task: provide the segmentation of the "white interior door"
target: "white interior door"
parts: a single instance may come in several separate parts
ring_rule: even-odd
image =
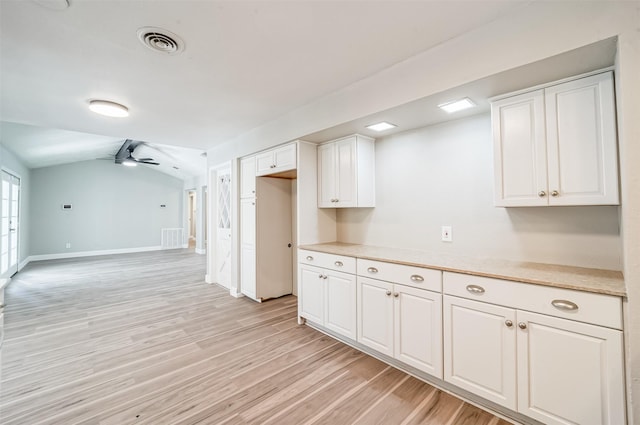
[[[216,265],[217,283],[230,289],[231,283],[231,210],[230,189],[231,191],[230,180],[230,169],[224,169],[217,172],[217,185],[216,189],[217,195],[216,228]]]
[[[20,180],[19,178],[3,170],[2,175],[2,211],[0,249],[0,275],[3,277],[9,277],[16,273],[18,269],[18,252],[19,230],[19,210]]]

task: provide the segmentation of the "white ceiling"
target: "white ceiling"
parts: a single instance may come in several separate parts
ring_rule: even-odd
[[[53,156],[80,157],[88,138],[76,133],[65,138],[54,129],[90,134],[96,152],[91,157],[100,157],[127,138],[158,144],[207,149],[246,132],[288,112],[454,37],[491,21],[523,5],[526,1],[193,1],[108,1],[70,0],[70,8],[42,7],[49,1],[53,6],[64,4],[63,0],[18,1],[1,0],[0,5],[0,121],[40,127],[43,132],[37,140],[23,141],[30,130],[0,126],[2,142],[10,145],[16,154],[26,156],[33,167],[51,165]],[[177,34],[185,41],[186,49],[181,55],[169,56],[148,50],[137,39],[136,30],[144,26],[160,26]],[[127,105],[132,115],[125,119],[108,118],[92,114],[87,107],[88,99],[107,99]],[[9,139],[16,135],[23,137],[20,143]]]

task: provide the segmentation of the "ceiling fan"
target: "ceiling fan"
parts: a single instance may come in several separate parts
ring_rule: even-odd
[[[137,158],[133,157],[133,153],[139,145],[145,144],[145,142],[139,141],[135,141],[131,139],[126,139],[125,141],[118,151],[115,156],[115,164],[121,164],[127,166],[136,166],[138,163],[152,165],[159,165],[159,163],[155,162],[153,158]]]

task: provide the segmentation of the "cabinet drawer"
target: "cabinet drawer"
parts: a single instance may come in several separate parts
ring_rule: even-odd
[[[357,259],[357,275],[400,284],[433,291],[441,292],[442,288],[442,272],[438,270],[429,269],[417,267],[377,261]]]
[[[342,256],[338,255],[312,251],[303,250],[299,250],[298,259],[300,263],[312,265],[323,268],[347,273],[354,274],[356,273],[356,259],[353,257]]]
[[[622,330],[622,301],[620,297],[538,285],[515,282],[492,278],[445,272],[443,276],[443,292],[446,294],[539,313]]]

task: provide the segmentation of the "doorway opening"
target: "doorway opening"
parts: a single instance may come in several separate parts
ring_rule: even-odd
[[[195,249],[196,243],[196,232],[197,212],[197,208],[196,191],[191,189],[188,193],[188,224],[187,222],[188,230],[188,247],[191,249]]]

